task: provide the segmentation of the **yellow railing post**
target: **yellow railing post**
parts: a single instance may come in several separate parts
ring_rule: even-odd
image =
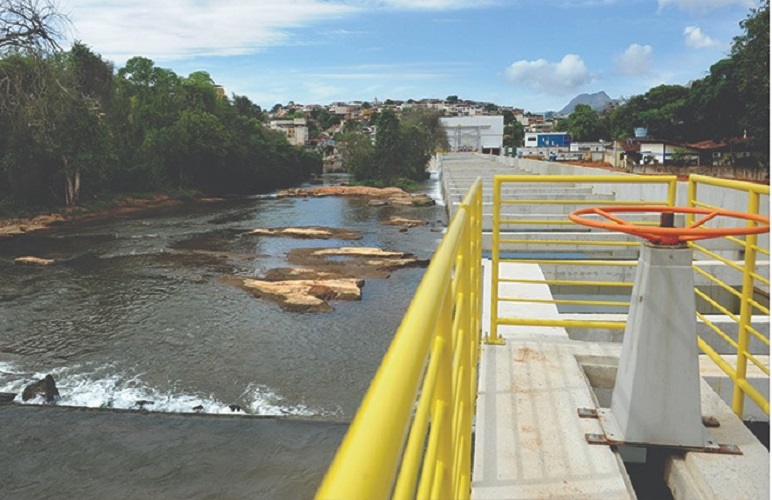
[[[500,177],[494,176],[493,195],[492,237],[491,250],[491,268],[490,317],[489,333],[485,340],[486,344],[504,345],[504,340],[499,337],[498,332],[499,273],[499,267],[500,257],[499,253],[500,237],[501,205],[501,189],[502,181]]]
[[[733,393],[733,410],[738,417],[742,418],[744,413],[744,405],[745,393],[740,386],[746,381],[747,373],[747,353],[749,346],[749,333],[748,329],[751,319],[753,308],[751,302],[753,295],[754,274],[756,265],[756,255],[757,235],[745,235],[745,248],[742,293],[740,308],[740,321],[738,325],[738,339],[736,377]],[[748,213],[758,214],[759,210],[759,194],[755,192],[749,192]],[[746,225],[753,226],[758,223],[749,220]]]

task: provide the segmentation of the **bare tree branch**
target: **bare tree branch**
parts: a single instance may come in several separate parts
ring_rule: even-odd
[[[7,52],[33,52],[40,53],[55,52],[61,50],[59,42],[64,36],[70,22],[66,15],[59,13],[55,0],[0,0],[0,55]]]

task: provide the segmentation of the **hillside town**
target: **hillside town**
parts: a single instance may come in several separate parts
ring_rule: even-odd
[[[640,126],[622,132],[623,139],[611,140],[610,135],[596,140],[578,140],[561,127],[577,106],[576,99],[560,112],[536,113],[517,107],[459,99],[456,95],[444,99],[398,100],[337,102],[326,105],[306,105],[290,102],[286,105],[277,104],[266,117],[271,129],[282,132],[293,145],[317,150],[324,155],[326,170],[331,171],[342,167],[335,148],[336,138],[348,122],[357,122],[375,138],[375,117],[387,109],[398,114],[414,108],[424,108],[438,113],[448,136],[451,151],[464,151],[572,162],[624,169],[634,173],[665,173],[677,168],[682,173],[704,172],[708,167],[713,174],[757,180],[768,179],[768,172],[755,168],[757,151],[746,136],[734,137],[718,140],[707,139],[691,142],[680,142],[670,138],[651,135],[646,127]],[[593,112],[603,115],[619,104],[609,99]]]

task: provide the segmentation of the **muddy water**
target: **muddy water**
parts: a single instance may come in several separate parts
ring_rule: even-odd
[[[171,209],[147,215],[63,227],[53,232],[0,241],[0,392],[18,392],[31,381],[51,372],[62,395],[60,406],[100,408],[104,411],[0,407],[4,438],[13,427],[14,439],[0,441],[0,461],[20,464],[8,474],[0,474],[0,489],[12,497],[57,497],[55,486],[92,477],[93,490],[58,490],[78,497],[143,496],[199,497],[211,495],[219,483],[229,482],[229,497],[309,497],[362,397],[423,274],[423,269],[397,270],[387,279],[367,279],[360,302],[333,302],[334,311],[322,314],[289,313],[222,282],[222,276],[259,276],[268,268],[286,266],[286,253],[293,248],[313,246],[371,246],[411,252],[428,259],[438,243],[445,220],[442,207],[416,208],[369,207],[365,201],[340,198],[312,199],[249,199]],[[360,241],[317,241],[248,236],[242,233],[258,227],[319,225],[357,229],[364,235]],[[380,222],[392,215],[430,220],[434,226],[411,229],[406,233]],[[11,259],[22,254],[58,259],[52,268],[16,267]],[[254,470],[272,461],[288,465],[266,479]],[[189,469],[180,457],[193,452],[212,466]],[[68,450],[83,462],[61,464]],[[145,484],[135,495],[126,489],[138,479]],[[262,442],[251,434],[271,433],[273,441]],[[62,429],[39,438],[41,427]],[[106,447],[131,450],[112,457]],[[221,467],[231,467],[235,475],[230,481]],[[131,475],[141,461],[146,474]],[[167,431],[174,446],[163,446]],[[163,474],[151,464],[164,464]]]

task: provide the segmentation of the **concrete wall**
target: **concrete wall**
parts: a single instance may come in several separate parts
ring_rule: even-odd
[[[495,157],[500,164],[511,166],[528,173],[547,175],[609,175],[630,176],[635,174],[596,169],[560,163],[519,158]],[[712,205],[730,210],[746,212],[748,204],[748,198],[745,193],[738,191],[701,185],[698,192],[698,198]],[[610,184],[595,184],[594,191],[598,193],[615,193],[619,199],[640,200],[647,200],[662,198],[662,194],[667,189],[663,186],[628,184],[624,185]],[[676,204],[680,206],[687,206],[687,197],[688,181],[678,181]],[[763,196],[761,202],[761,211],[763,215],[769,216],[770,201],[768,196]]]

